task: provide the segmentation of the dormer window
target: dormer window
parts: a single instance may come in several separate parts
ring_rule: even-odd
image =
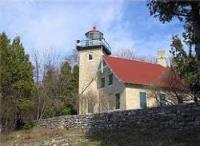
[[[91,61],[93,60],[93,58],[92,54],[89,54],[88,56],[88,60]]]

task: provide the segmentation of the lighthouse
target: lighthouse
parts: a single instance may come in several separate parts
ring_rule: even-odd
[[[103,35],[103,33],[97,30],[95,26],[91,30],[85,33],[85,39],[83,40],[77,40],[76,45],[76,47],[79,53],[79,114],[92,113],[100,112],[99,111],[99,105],[97,104],[99,99],[99,95],[97,85],[97,74],[98,68],[102,60],[104,54],[105,55],[111,55],[111,50],[109,45],[106,41]]]

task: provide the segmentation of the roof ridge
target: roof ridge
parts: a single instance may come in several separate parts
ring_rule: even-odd
[[[159,84],[157,85],[161,86],[165,84],[162,79],[163,74],[167,71],[167,68],[164,67],[158,64],[149,63],[147,62],[130,59],[117,57],[113,56],[103,55],[103,57],[111,69],[117,76],[117,77],[125,83],[137,84],[144,85]]]
[[[160,67],[164,68],[166,68],[160,65],[160,64],[148,62],[140,60],[132,59],[127,58],[123,58],[115,56],[109,56],[111,55],[107,56],[109,55],[103,55],[106,57],[110,57],[118,59],[126,60],[130,61],[134,61],[148,64],[160,66]]]

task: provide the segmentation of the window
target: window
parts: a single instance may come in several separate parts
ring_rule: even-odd
[[[113,84],[113,74],[109,74],[109,85]]]
[[[93,58],[92,54],[91,55],[90,53],[88,57],[89,61],[93,60]]]
[[[147,106],[146,96],[146,92],[140,92],[140,107],[142,108],[146,108]]]
[[[98,67],[98,69],[102,69],[101,70],[106,66],[106,64],[104,60],[102,61],[101,61]],[[103,61],[103,65],[102,63]]]
[[[89,33],[89,38],[92,39],[94,38],[94,33],[92,32]]]
[[[103,59],[103,66],[106,66],[106,63]]]
[[[120,109],[120,94],[118,93],[114,96],[116,96],[116,109]]]
[[[102,89],[105,85],[105,78],[103,78],[105,77],[101,78],[101,87]]]
[[[94,105],[92,101],[90,100],[88,100],[88,113],[93,113],[94,111],[93,112],[94,108]]]
[[[162,93],[161,92],[159,97],[160,99],[160,106],[165,106],[166,104],[166,98],[165,94]]]

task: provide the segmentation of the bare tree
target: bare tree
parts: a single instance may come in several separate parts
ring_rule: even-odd
[[[93,113],[95,109],[94,110],[96,104],[97,105],[98,103],[97,94],[96,94],[92,91],[88,91],[87,93],[81,96],[80,97],[79,101],[80,107],[81,109],[79,110],[83,113],[88,113],[86,112],[90,113]]]
[[[160,99],[161,92],[162,93],[164,93],[166,97],[166,99],[164,99],[166,103],[166,104],[171,105],[179,104],[180,103],[187,102],[192,100],[192,94],[191,94],[189,89],[186,83],[182,80],[179,77],[173,70],[169,68],[163,75],[162,78],[162,85],[155,85],[155,84],[150,87],[151,95],[151,97],[155,98],[158,104],[161,102]]]
[[[161,87],[156,85],[152,85],[151,84],[150,89],[148,93],[148,97],[151,98],[155,99],[155,101],[153,105],[154,106],[160,106],[161,102],[164,102],[166,106],[167,105],[173,105],[177,104],[177,98],[173,92],[169,90],[164,89],[166,88],[161,88]],[[166,98],[164,99],[162,99],[160,98],[162,93],[164,93]]]
[[[136,56],[134,50],[130,49],[120,49],[122,50],[118,50],[117,52],[114,52],[114,56],[115,56],[128,59],[136,59]]]
[[[140,61],[152,63],[156,63],[156,58],[151,56],[139,56],[135,54],[134,50],[130,49],[120,49],[122,50],[118,50],[118,51],[113,53],[114,55],[115,56],[127,59]]]
[[[78,55],[78,51],[75,49],[73,49],[72,52],[72,54],[66,57],[65,58],[64,60],[68,61],[72,67],[78,64],[79,60],[77,59],[79,59]]]
[[[33,99],[35,104],[35,110],[36,110],[35,114],[36,120],[43,118],[48,107],[51,103],[49,99],[48,92],[50,84],[53,87],[56,82],[56,81],[49,82],[44,83],[43,81],[45,77],[47,74],[47,72],[51,70],[57,72],[56,65],[57,67],[60,62],[59,56],[54,56],[50,50],[46,50],[42,53],[37,52],[39,51],[34,50],[32,58],[33,58],[34,70],[34,75],[36,86],[36,91]]]
[[[38,120],[40,116],[39,115],[40,111],[41,97],[38,92],[39,91],[40,81],[40,74],[41,70],[40,65],[41,62],[39,58],[38,52],[35,50],[33,53],[33,63],[35,67],[34,68],[34,76],[36,84],[37,91],[35,92],[35,96],[37,99],[37,105],[39,106],[36,106],[36,119]],[[35,98],[34,100],[36,100]]]
[[[102,112],[107,111],[105,112],[115,110],[115,108],[116,102],[115,104],[116,100],[115,102],[115,97],[114,97],[110,95],[106,95],[102,93],[100,93],[99,96],[99,100],[100,112]]]

